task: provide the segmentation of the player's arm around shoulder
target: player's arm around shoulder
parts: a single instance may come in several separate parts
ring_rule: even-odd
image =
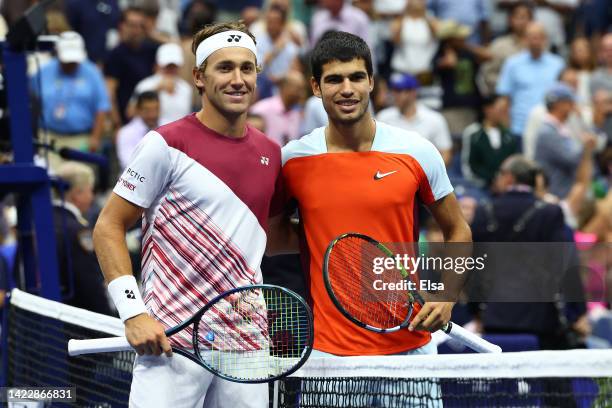
[[[125,237],[126,232],[142,215],[144,209],[133,204],[113,192],[101,213],[95,226],[93,234],[94,248],[112,299],[125,326],[126,336],[129,342],[140,355],[145,354],[159,355],[163,352],[170,357],[171,353],[171,347],[165,335],[163,325],[152,317],[147,314],[135,279],[132,273],[131,263]]]

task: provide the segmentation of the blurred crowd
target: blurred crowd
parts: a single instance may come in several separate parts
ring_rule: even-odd
[[[534,200],[558,205],[569,232],[564,238],[586,245],[612,242],[612,75],[612,3],[608,0],[187,0],[56,0],[47,9],[48,32],[58,36],[54,52],[35,52],[28,59],[39,134],[57,148],[68,147],[104,155],[111,161],[110,169],[98,172],[96,184],[92,175],[85,184],[92,196],[87,205],[67,206],[83,227],[90,225],[119,172],[125,168],[136,145],[148,131],[199,109],[199,97],[191,79],[195,60],[191,44],[193,34],[207,24],[215,21],[243,19],[256,37],[261,72],[258,78],[258,95],[251,108],[248,121],[281,146],[328,122],[321,100],[311,95],[308,52],[325,31],[344,30],[365,38],[372,50],[376,74],[370,107],[377,120],[420,133],[439,149],[468,220],[476,223],[485,203],[516,190],[527,190]],[[35,0],[0,0],[0,37]],[[607,263],[599,286],[590,289],[604,296],[592,309],[592,317],[610,309]],[[52,173],[84,173],[83,167],[68,167],[54,151],[44,154]],[[435,227],[425,221],[424,239],[433,239]],[[485,236],[501,241],[518,240],[514,235]],[[527,168],[535,175],[526,182],[521,172]],[[558,239],[542,236],[541,241]],[[134,238],[134,254],[139,252]]]

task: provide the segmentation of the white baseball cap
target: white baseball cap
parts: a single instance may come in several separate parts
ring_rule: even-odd
[[[181,48],[178,44],[172,43],[167,43],[162,45],[157,49],[156,58],[156,62],[158,66],[163,67],[173,64],[178,66],[182,66],[184,62],[183,53]]]
[[[87,57],[84,41],[79,33],[72,31],[67,31],[60,34],[59,38],[56,44],[56,49],[59,61],[63,63],[82,63]]]

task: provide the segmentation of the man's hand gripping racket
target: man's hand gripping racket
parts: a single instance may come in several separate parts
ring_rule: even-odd
[[[324,256],[323,272],[326,288],[331,299],[340,312],[352,322],[365,329],[380,333],[387,333],[410,327],[416,329],[425,324],[429,327],[441,326],[441,330],[456,340],[476,351],[484,353],[500,353],[501,348],[449,321],[445,323],[443,314],[450,314],[451,304],[425,303],[425,310],[414,323],[410,323],[415,303],[424,304],[418,292],[407,287],[399,290],[383,289],[374,282],[381,279],[373,270],[375,257],[383,260],[395,259],[395,254],[381,243],[366,235],[355,233],[347,233],[339,236],[330,243]],[[394,269],[396,281],[410,279],[409,274],[404,268]],[[430,311],[435,312],[424,317]]]
[[[311,353],[313,341],[313,323],[311,310],[301,297],[288,289],[272,285],[253,285],[233,289],[219,295],[185,321],[169,329],[165,333],[167,337],[176,336],[172,351],[190,359],[216,375],[231,381],[247,383],[256,383],[267,382],[289,375],[303,365]],[[133,349],[125,337],[82,340],[71,339],[68,344],[68,351],[71,356],[90,353],[124,351]]]

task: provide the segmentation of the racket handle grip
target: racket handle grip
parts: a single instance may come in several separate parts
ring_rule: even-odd
[[[125,337],[114,337],[110,338],[105,338],[82,340],[71,339],[68,343],[68,354],[71,356],[94,353],[107,352],[128,351],[133,349]]]
[[[491,343],[475,334],[456,324],[449,322],[443,330],[445,332],[451,337],[477,352],[482,353],[501,353],[502,351],[501,347],[495,344]]]

